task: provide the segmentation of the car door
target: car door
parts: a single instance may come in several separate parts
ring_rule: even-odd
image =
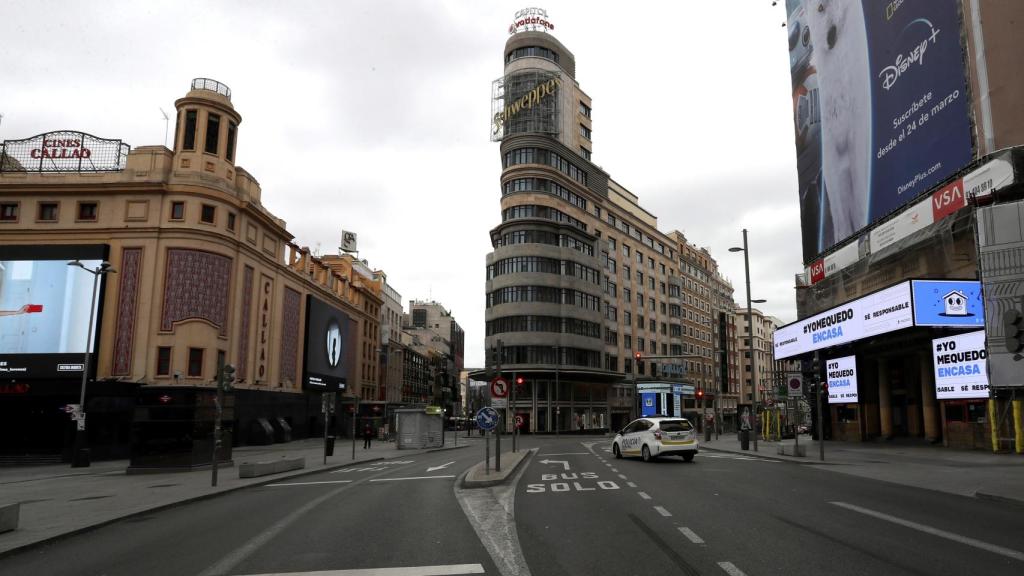
[[[620,449],[624,455],[639,455],[641,446],[639,433],[642,428],[642,420],[636,420],[628,425],[622,432],[622,445]]]

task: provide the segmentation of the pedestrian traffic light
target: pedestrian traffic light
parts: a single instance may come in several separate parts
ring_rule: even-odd
[[[236,370],[231,364],[225,364],[222,368],[218,384],[221,390],[226,391],[224,392],[233,390],[233,384],[235,381],[235,374]]]
[[[1005,336],[1005,346],[1007,351],[1014,354],[1020,352],[1024,347],[1024,318],[1020,310],[1014,309],[1004,311],[1003,318],[1003,325]]]

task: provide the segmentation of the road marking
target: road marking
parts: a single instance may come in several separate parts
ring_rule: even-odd
[[[654,509],[660,514],[664,517],[671,517],[672,515],[668,510],[661,506],[655,506]]]
[[[300,572],[255,574],[249,576],[450,576],[468,574],[484,574],[485,571],[481,564],[463,564],[459,565],[448,565],[386,568],[354,569]]]
[[[589,455],[592,453],[588,452],[577,452],[575,453],[556,453],[540,454],[537,456],[553,456],[574,455]]]
[[[265,486],[269,487],[292,486],[310,485],[325,484],[334,484],[349,483],[353,481],[349,480],[338,480],[336,481],[320,481],[304,482],[284,483],[280,483],[266,484]]]
[[[644,492],[638,492],[638,496],[645,500],[650,500],[651,498],[649,495]]]
[[[383,467],[367,467],[365,468],[345,468],[337,470],[331,471],[332,474],[339,473],[359,472],[368,471],[381,471],[386,469]]]
[[[618,473],[618,470],[615,468],[611,468],[610,470],[611,472]]]
[[[843,502],[833,501],[829,503],[843,508],[883,520],[953,541],[1008,557],[1020,561],[1024,561],[1024,553],[1019,551],[1003,547],[953,533],[879,512]]]
[[[764,458],[730,454],[714,454],[702,453],[700,457],[706,458],[729,459],[737,460],[754,461],[769,463],[778,463],[781,461],[766,459]]]
[[[561,464],[567,472],[570,468],[569,462],[565,461],[550,460],[544,459],[546,460],[540,460],[539,463],[544,464]]]
[[[637,486],[635,483],[631,482],[627,482],[627,485],[632,488],[636,488]]]
[[[445,464],[437,466],[432,467],[428,467],[426,471],[430,472],[438,470],[443,469],[455,463],[455,461],[452,461]]]
[[[440,475],[438,476],[429,476],[413,477],[391,478],[371,479],[370,482],[380,482],[392,481],[413,480],[426,479],[449,478],[454,478],[454,475]]]
[[[735,565],[730,562],[718,562],[718,564],[725,572],[731,576],[746,576],[745,573],[738,569]]]
[[[695,532],[690,529],[686,527],[679,527],[679,531],[690,540],[693,544],[704,544],[704,540],[698,536]]]
[[[619,475],[618,473],[618,477],[620,477],[620,479],[626,480],[627,478],[626,476],[620,473]]]

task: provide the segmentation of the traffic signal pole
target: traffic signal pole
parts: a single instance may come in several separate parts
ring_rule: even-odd
[[[223,364],[223,358],[218,358],[218,364],[216,386],[217,389],[215,399],[215,414],[213,438],[212,461],[211,469],[212,473],[211,482],[211,486],[216,487],[218,482],[218,450],[221,446],[222,424],[222,417],[224,394],[225,390],[230,388],[234,380],[235,368],[229,364]]]

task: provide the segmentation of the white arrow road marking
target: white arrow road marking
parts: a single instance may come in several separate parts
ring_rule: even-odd
[[[946,531],[879,512],[843,502],[833,501],[829,503],[853,511],[936,536],[988,551],[1020,561],[1024,561],[1024,553]]]
[[[567,472],[570,468],[568,461],[549,460],[545,459],[545,460],[538,461],[543,464],[562,464]]]
[[[251,576],[449,576],[469,574],[484,574],[485,571],[481,564],[464,564],[458,565],[421,566],[411,567],[331,570],[321,571],[261,574]]]
[[[437,466],[427,468],[427,472],[430,472],[442,469],[447,467],[454,463],[456,461],[452,461],[445,464]]]

